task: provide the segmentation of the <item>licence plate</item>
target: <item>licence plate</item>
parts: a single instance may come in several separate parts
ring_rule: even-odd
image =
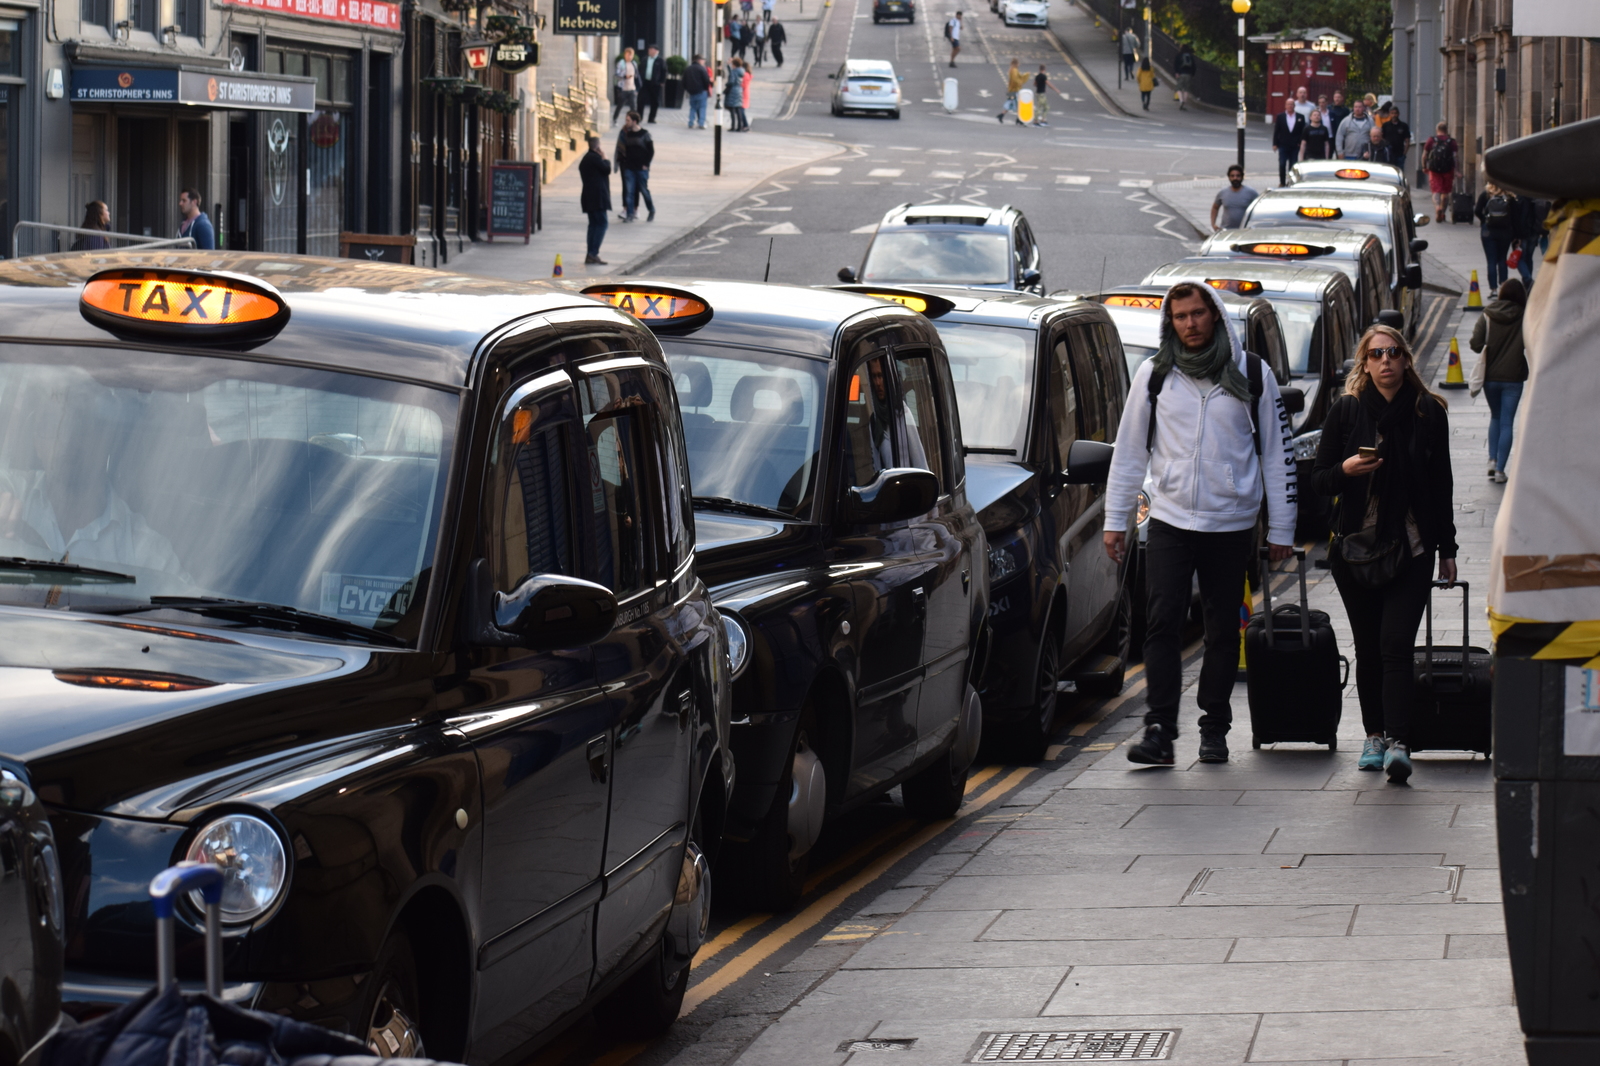
[[[882,91],[878,86],[861,86],[858,91],[865,93],[878,93]]]

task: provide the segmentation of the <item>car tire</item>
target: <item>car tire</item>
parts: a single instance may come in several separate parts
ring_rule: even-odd
[[[782,911],[792,907],[802,894],[809,870],[810,850],[793,857],[789,823],[789,807],[793,788],[780,785],[754,839],[731,850],[730,874],[739,879],[745,904],[769,911]],[[815,753],[811,740],[818,736],[816,714],[808,703],[797,726],[783,781],[792,783],[796,758],[804,751]],[[828,778],[824,764],[823,779]]]
[[[898,108],[890,113],[890,117],[895,120],[899,120],[901,117],[901,112]]]
[[[1059,702],[1058,685],[1061,669],[1061,650],[1062,640],[1052,617],[1047,623],[1036,660],[1034,693],[1035,701],[1023,718],[1012,727],[1010,746],[1017,761],[1031,763],[1041,761],[1046,754]]]
[[[839,105],[836,102],[831,105],[831,114],[835,117],[842,117],[843,113]]]
[[[1079,692],[1097,698],[1109,698],[1119,695],[1124,689],[1127,665],[1132,653],[1133,611],[1133,594],[1130,574],[1122,581],[1110,629],[1097,648],[1099,654],[1117,657],[1118,664],[1112,671],[1079,685]]]
[[[881,24],[881,19],[875,13],[873,16],[873,24],[876,25]]]
[[[931,820],[939,820],[954,817],[963,802],[971,761],[958,768],[955,765],[956,744],[952,743],[933,763],[904,781],[901,786],[903,803],[907,812],[915,817]]]
[[[405,929],[395,929],[380,951],[369,986],[371,990],[365,1014],[369,1018],[365,1041],[375,1054],[385,1058],[424,1058],[426,1054],[423,1036],[423,1016],[415,952]]]

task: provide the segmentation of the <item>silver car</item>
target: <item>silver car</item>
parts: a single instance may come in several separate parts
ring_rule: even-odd
[[[833,116],[841,116],[850,111],[864,111],[887,112],[892,118],[899,119],[902,99],[898,78],[891,63],[883,60],[852,59],[846,61],[837,72],[828,76],[836,81],[831,108]]]

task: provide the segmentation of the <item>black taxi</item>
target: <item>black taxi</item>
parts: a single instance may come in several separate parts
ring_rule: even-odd
[[[1110,316],[1099,303],[951,288],[907,289],[857,289],[926,306],[944,344],[954,381],[967,469],[968,495],[985,530],[990,589],[989,651],[979,686],[987,730],[992,727],[1019,759],[1033,762],[1045,756],[1064,678],[1088,696],[1113,696],[1121,691],[1131,655],[1132,566],[1113,564],[1102,547],[1105,479],[1130,380],[1122,345]]]
[[[64,893],[54,835],[45,810],[31,786],[26,769],[16,761],[0,755],[0,989],[0,1063],[14,1064],[37,1059],[30,1056],[58,1027],[60,1016],[64,923]]]
[[[656,339],[625,314],[565,290],[376,264],[248,253],[125,253],[17,259],[0,265],[0,741],[25,767],[54,827],[66,891],[66,1007],[82,1018],[138,996],[153,980],[153,916],[145,889],[154,873],[185,859],[221,864],[226,998],[355,1034],[383,1054],[507,1061],[598,1003],[641,1031],[663,1029],[676,1015],[709,907],[708,859],[727,805],[727,649],[720,622],[695,569],[687,474],[672,382]],[[203,939],[193,906],[178,930],[179,975],[200,975]]]
[[[738,769],[721,868],[749,901],[780,908],[796,899],[824,821],[899,786],[908,811],[933,818],[956,812],[981,733],[981,707],[975,688],[976,651],[988,602],[983,535],[971,504],[951,374],[938,333],[916,310],[855,293],[724,281],[642,279],[584,289],[636,315],[658,333],[677,387],[692,479],[697,565],[729,630],[734,680],[732,749]]]

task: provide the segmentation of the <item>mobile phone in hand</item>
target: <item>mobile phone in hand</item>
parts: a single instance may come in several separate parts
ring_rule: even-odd
[[[1377,447],[1358,447],[1358,456],[1363,459],[1373,459],[1377,458]]]

